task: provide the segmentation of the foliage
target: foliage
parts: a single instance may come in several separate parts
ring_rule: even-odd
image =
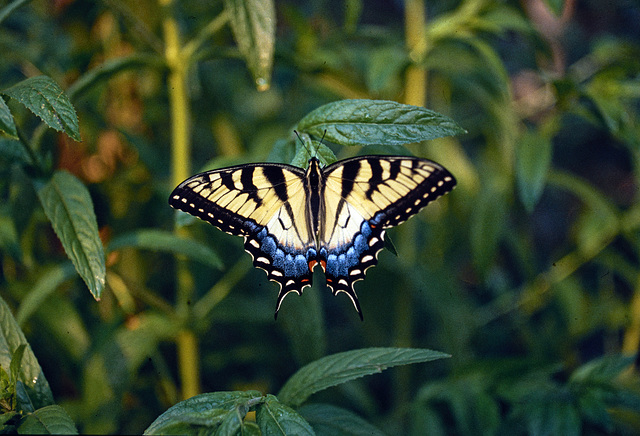
[[[3,431],[65,433],[142,433],[215,431],[219,434],[634,434],[640,427],[640,389],[635,358],[640,340],[640,218],[638,196],[640,129],[640,8],[628,2],[542,0],[537,2],[483,0],[299,2],[281,1],[159,2],[30,2],[15,0],[0,9],[0,195],[0,334],[0,381]],[[274,324],[275,286],[252,267],[240,240],[169,209],[166,197],[176,184],[198,171],[243,162],[274,161],[304,165],[312,152],[325,164],[355,154],[413,154],[438,161],[458,178],[457,189],[390,233],[397,256],[382,251],[379,264],[356,286],[366,321],[358,321],[347,298],[334,298],[319,285],[285,301]]]

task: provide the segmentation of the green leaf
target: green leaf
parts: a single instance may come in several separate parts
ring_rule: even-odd
[[[18,163],[20,164],[31,163],[31,159],[24,147],[18,140],[10,139],[6,138],[0,138],[0,159],[1,159],[10,163]]]
[[[57,171],[48,182],[37,190],[38,196],[46,214],[49,219],[69,258],[95,298],[99,300],[105,284],[106,276],[105,259],[103,246],[99,237],[97,223],[90,194],[87,189],[76,177],[65,171]]]
[[[52,405],[36,410],[34,413],[27,415],[18,428],[18,434],[78,434],[77,428],[72,420],[62,407],[56,405]]]
[[[185,256],[218,269],[223,268],[223,263],[217,253],[208,246],[190,238],[180,237],[171,232],[153,229],[146,229],[133,232],[114,238],[110,243],[107,249],[108,253],[126,247],[130,247],[181,254]]]
[[[23,343],[18,346],[12,355],[10,367],[10,375],[12,381],[17,381],[19,378],[19,372],[22,361],[27,344]]]
[[[448,357],[448,354],[426,349],[396,348],[364,348],[330,355],[315,361],[305,366],[292,375],[277,395],[282,402],[291,406],[296,407],[303,403],[312,394],[327,388],[338,385],[357,378],[381,372],[390,367],[415,363],[420,363]]]
[[[534,401],[530,406],[530,410],[527,415],[529,433],[533,435],[554,435],[579,436],[582,432],[582,425],[579,413],[573,403],[561,398],[549,396],[544,402]]]
[[[255,81],[258,90],[266,90],[270,86],[271,74],[275,44],[275,35],[276,19],[275,8],[273,0],[225,0],[225,8],[230,12],[231,26],[239,51],[245,59]]]
[[[302,436],[307,435],[313,436],[315,433],[309,423],[295,411],[289,407],[281,403],[277,398],[272,395],[267,395],[266,400],[257,407],[256,414],[256,420],[263,434],[272,436],[279,435],[285,436],[292,435]]]
[[[27,411],[53,404],[53,399],[51,391],[47,381],[37,360],[26,340],[24,335],[3,299],[0,298],[0,366],[3,368],[10,368],[12,359],[14,352],[23,344],[27,344],[21,362],[18,380],[23,384],[29,397],[30,404],[22,404],[21,409]]]
[[[86,354],[93,342],[93,339],[84,322],[80,309],[87,309],[77,307],[78,305],[70,298],[54,298],[48,299],[45,305],[41,306],[37,313],[38,325],[42,326],[42,331],[46,330],[48,336],[54,338],[58,352],[66,357],[71,361],[80,365],[86,357]]]
[[[225,416],[220,425],[216,430],[216,436],[233,436],[237,435],[243,424],[243,420],[250,407],[248,401],[238,405]]]
[[[325,140],[333,143],[345,145],[358,145],[362,146],[378,144],[403,145],[466,132],[451,119],[425,108],[381,100],[354,99],[338,101],[324,105],[316,109],[303,118],[297,125],[297,129],[320,138],[326,130]]]
[[[516,149],[516,173],[520,198],[528,212],[532,212],[539,199],[542,194],[548,172],[551,164],[552,150],[552,144],[550,138],[544,136],[530,131],[526,131],[519,140]]]
[[[492,264],[495,259],[499,242],[503,236],[502,232],[505,230],[507,215],[505,195],[496,188],[489,185],[483,189],[477,198],[471,223],[471,250],[473,257],[474,263],[481,273],[485,273],[488,267]]]
[[[24,298],[23,298],[16,314],[16,320],[22,326],[25,322],[43,303],[62,283],[76,276],[77,273],[72,263],[68,262],[54,267],[46,271],[41,275],[36,283]]]
[[[243,408],[262,400],[262,394],[257,391],[247,391],[245,392],[217,392],[198,395],[176,404],[162,414],[145,430],[144,434],[194,433],[198,431],[205,431],[211,433],[219,427],[229,416],[233,416],[239,408]]]
[[[0,208],[0,248],[15,259],[22,259],[22,252],[15,224],[13,219],[9,214],[9,208]]]
[[[9,108],[5,102],[4,99],[0,98],[0,131],[4,132],[11,137],[17,139],[18,135],[14,120]]]
[[[384,436],[384,434],[376,427],[359,416],[347,410],[332,405],[324,404],[309,404],[301,407],[298,411],[303,418],[310,424],[316,433],[325,436],[339,436],[343,435],[360,436]]]
[[[629,370],[635,359],[635,356],[612,355],[605,356],[595,359],[584,364],[575,370],[570,377],[570,383],[597,384],[609,384],[615,382],[615,379],[624,372]]]
[[[46,76],[39,76],[28,78],[1,92],[17,100],[39,117],[50,127],[58,131],[64,132],[76,141],[81,141],[77,116],[74,108],[62,89],[50,78]]]

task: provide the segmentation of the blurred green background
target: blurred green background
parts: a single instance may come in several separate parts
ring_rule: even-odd
[[[11,156],[12,141],[0,137],[0,256],[0,293],[16,313],[35,291],[42,295],[35,309],[18,318],[59,402],[85,433],[139,433],[175,402],[199,392],[253,389],[274,394],[297,368],[326,354],[366,347],[425,347],[451,354],[451,359],[394,369],[319,393],[313,399],[353,410],[389,434],[631,434],[640,431],[640,387],[634,360],[640,341],[640,208],[637,185],[640,174],[640,3],[632,0],[469,0],[463,1],[375,0],[275,1],[275,49],[272,65],[252,66],[242,48],[243,30],[229,26],[229,10],[239,2],[260,10],[266,3],[258,1],[13,1],[15,11],[4,8],[0,23],[0,87],[4,89],[27,77],[45,73],[66,89],[79,116],[83,143],[38,126],[38,119],[19,106],[11,106],[22,130],[37,141],[54,167],[69,170],[90,188],[103,243],[144,230],[173,230],[176,216],[166,201],[175,184],[200,170],[245,162],[288,161],[294,154],[278,140],[290,139],[295,122],[320,105],[345,98],[386,99],[425,107],[452,117],[469,134],[411,145],[411,153],[437,161],[457,176],[457,189],[390,233],[398,255],[383,250],[377,266],[356,287],[364,315],[361,323],[346,295],[332,297],[318,276],[314,287],[284,300],[277,323],[272,318],[278,287],[253,267],[240,238],[227,235],[201,221],[192,222],[178,230],[206,244],[222,258],[222,267],[183,259],[139,244],[107,252],[107,287],[98,303],[69,266],[66,255],[38,204],[32,185]],[[359,149],[333,147],[339,159],[357,154]],[[372,152],[394,152],[382,146]]]

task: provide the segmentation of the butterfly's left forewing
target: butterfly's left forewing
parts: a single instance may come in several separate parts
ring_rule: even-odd
[[[190,178],[179,185],[170,196],[170,205],[207,221],[225,232],[245,238],[244,249],[252,255],[254,265],[266,271],[268,278],[281,286],[277,301],[276,314],[285,295],[291,292],[301,293],[304,287],[311,284],[312,274],[309,268],[310,252],[315,257],[315,251],[310,251],[314,246],[314,238],[311,233],[306,210],[306,199],[303,180],[304,172],[297,167],[277,164],[249,164],[201,173]]]
[[[324,168],[325,184],[323,195],[325,212],[321,225],[319,238],[320,256],[326,263],[325,269],[327,282],[334,294],[345,292],[351,299],[358,313],[362,316],[356,294],[353,286],[356,281],[364,279],[367,269],[377,264],[378,253],[384,246],[384,231],[405,221],[435,199],[453,189],[456,182],[452,175],[437,163],[424,159],[406,157],[364,156],[341,161]]]

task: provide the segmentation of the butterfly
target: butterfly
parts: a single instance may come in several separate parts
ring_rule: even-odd
[[[254,266],[266,271],[268,279],[280,284],[275,313],[276,320],[283,298],[293,291],[300,295],[306,286],[311,286],[313,269],[319,264],[325,274],[326,282],[334,295],[343,292],[348,295],[362,320],[362,312],[354,287],[356,281],[364,279],[367,269],[377,264],[377,257],[384,244],[385,230],[401,224],[432,201],[452,190],[456,183],[454,176],[439,164],[423,158],[397,156],[360,156],[338,161],[322,168],[318,159],[312,156],[306,170],[290,165],[274,163],[252,163],[209,171],[192,176],[175,188],[168,199],[171,206],[205,220],[226,233],[244,237],[244,249],[252,256]]]

